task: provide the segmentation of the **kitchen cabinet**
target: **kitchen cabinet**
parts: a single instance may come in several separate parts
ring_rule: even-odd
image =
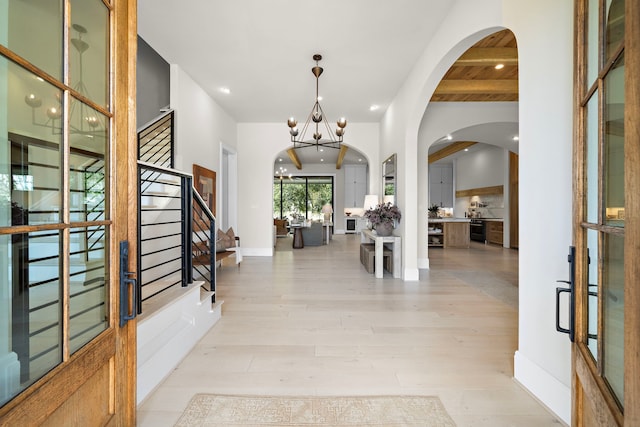
[[[363,208],[365,195],[367,194],[367,165],[345,165],[344,169],[345,185],[344,183],[345,193],[345,201],[344,208]]]
[[[503,245],[503,221],[486,221],[486,242],[499,245]]]
[[[459,219],[430,219],[428,226],[428,247],[457,248],[469,248],[470,244],[470,221]]]
[[[441,223],[430,223],[428,229],[428,247],[444,247],[444,232],[443,234],[444,225]]]
[[[453,202],[453,164],[431,164],[429,167],[429,207],[435,204],[441,207],[453,207],[454,203]]]

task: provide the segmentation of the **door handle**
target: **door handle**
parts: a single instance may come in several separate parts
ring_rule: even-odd
[[[120,320],[119,324],[121,328],[130,320],[134,319],[136,317],[137,309],[137,295],[138,291],[137,286],[137,279],[128,277],[135,273],[126,271],[128,264],[129,245],[128,241],[120,241],[120,272],[119,276],[120,282]]]
[[[571,245],[568,257],[569,267],[569,280],[557,280],[558,283],[564,283],[568,285],[568,287],[556,287],[556,330],[559,332],[568,334],[571,342],[575,342],[575,247]],[[564,293],[569,293],[569,324],[567,329],[560,326],[560,296]]]

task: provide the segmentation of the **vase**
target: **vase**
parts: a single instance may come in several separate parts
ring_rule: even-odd
[[[382,222],[384,223],[377,224],[375,227],[376,233],[380,236],[389,236],[391,235],[394,228],[392,222]]]

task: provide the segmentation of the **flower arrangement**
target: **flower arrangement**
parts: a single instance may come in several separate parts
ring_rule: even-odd
[[[401,218],[401,213],[398,207],[393,205],[390,202],[378,204],[375,208],[368,209],[364,214],[364,217],[369,220],[369,221],[374,227],[381,224],[385,223],[389,223],[393,224],[394,220],[399,222]]]

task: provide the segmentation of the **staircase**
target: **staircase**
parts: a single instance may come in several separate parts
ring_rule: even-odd
[[[138,303],[137,404],[141,402],[177,365],[191,350],[206,332],[220,319],[222,302],[215,302],[215,250],[215,218],[193,188],[191,174],[174,169],[174,111],[167,111],[138,131],[138,182],[139,186],[137,299]],[[198,262],[193,262],[194,253],[198,255]]]

